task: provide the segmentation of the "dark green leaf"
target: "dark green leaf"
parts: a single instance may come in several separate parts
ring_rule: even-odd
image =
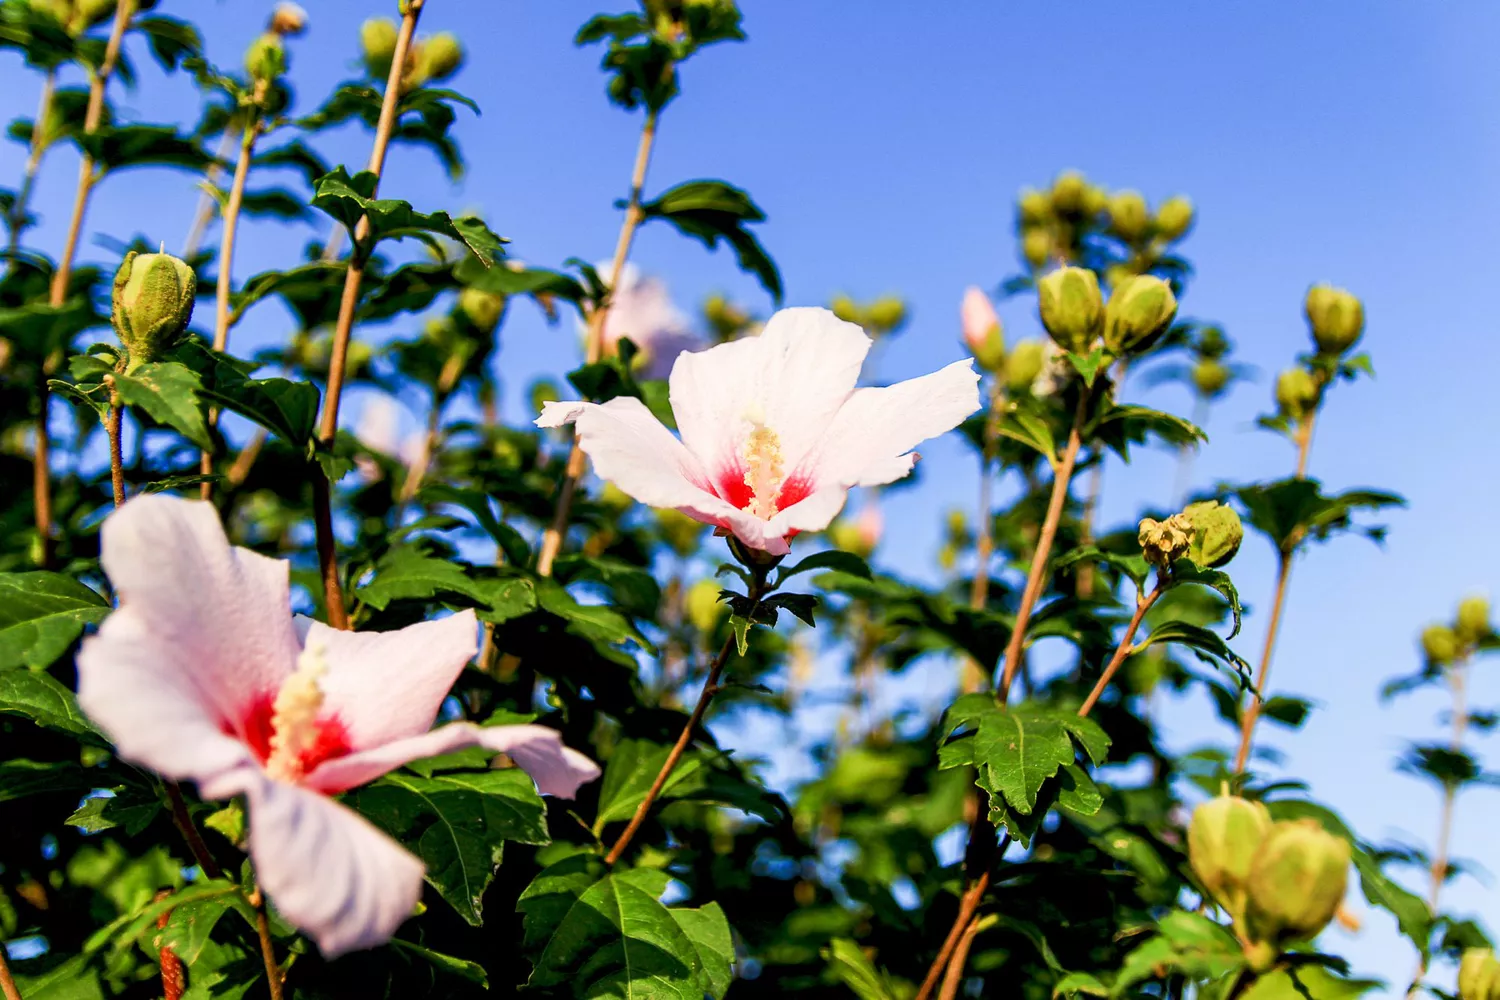
[[[110,611],[109,604],[93,590],[62,574],[38,571],[18,573],[0,573],[0,670],[17,667],[39,670],[48,667],[78,639],[86,626],[99,624]]]

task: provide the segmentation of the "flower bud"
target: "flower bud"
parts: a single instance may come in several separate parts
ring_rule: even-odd
[[[1037,280],[1039,307],[1042,323],[1053,340],[1063,349],[1080,354],[1088,352],[1103,330],[1105,309],[1095,273],[1085,268],[1066,266],[1054,270]]]
[[[1074,171],[1065,171],[1056,177],[1051,190],[1051,204],[1053,209],[1060,214],[1076,214],[1084,211],[1089,186],[1081,173]]]
[[[1083,198],[1082,214],[1087,218],[1091,219],[1105,211],[1108,201],[1108,195],[1102,188],[1094,185],[1086,185],[1084,189]]]
[[[885,295],[875,299],[864,311],[869,334],[877,336],[884,333],[896,332],[907,320],[907,305],[899,296]]]
[[[116,0],[74,0],[74,6],[78,14],[78,27],[80,31],[88,27],[101,23],[114,15],[116,7]]]
[[[689,589],[685,601],[687,618],[699,632],[706,633],[712,632],[722,618],[728,611],[728,607],[718,599],[722,588],[717,581],[711,578],[697,580]]]
[[[494,332],[506,304],[506,297],[472,287],[466,287],[460,293],[458,304],[461,312],[478,329],[486,333]]]
[[[1311,373],[1300,367],[1294,367],[1281,373],[1276,383],[1275,398],[1281,415],[1294,422],[1300,421],[1317,407],[1320,396],[1319,388]]]
[[[1042,342],[1037,340],[1026,340],[1016,345],[1005,360],[1004,377],[1007,389],[1015,395],[1029,391],[1032,384],[1041,373],[1046,362],[1046,349]]]
[[[873,553],[883,532],[883,521],[877,506],[866,506],[853,518],[840,517],[829,528],[830,539],[837,548],[867,560]]]
[[[1152,275],[1139,275],[1122,281],[1111,295],[1105,317],[1105,345],[1116,354],[1145,348],[1170,325],[1177,312],[1177,303],[1168,282]]]
[[[1182,513],[1191,525],[1191,537],[1187,555],[1197,566],[1217,568],[1226,564],[1236,555],[1243,539],[1243,527],[1240,516],[1234,508],[1215,501],[1192,503]]]
[[[439,81],[452,76],[459,70],[464,60],[464,53],[458,38],[450,32],[443,32],[422,41],[416,56],[415,79],[420,82]]]
[[[1424,655],[1430,663],[1443,666],[1453,663],[1458,657],[1460,650],[1459,640],[1454,631],[1445,625],[1435,624],[1424,629],[1421,635],[1421,643]]]
[[[1051,201],[1047,194],[1028,187],[1022,191],[1018,199],[1018,213],[1023,226],[1033,226],[1045,223],[1050,218],[1052,208]]]
[[[1359,299],[1345,290],[1319,284],[1309,289],[1305,302],[1305,312],[1315,341],[1320,351],[1327,355],[1338,356],[1349,350],[1360,338],[1364,326],[1363,307]]]
[[[1194,811],[1188,830],[1188,852],[1190,866],[1204,888],[1237,921],[1243,916],[1246,899],[1246,885],[1255,855],[1272,826],[1270,815],[1264,804],[1225,794],[1205,802]]]
[[[1141,519],[1138,528],[1138,541],[1148,562],[1159,567],[1169,567],[1173,562],[1187,554],[1192,539],[1192,523],[1185,514],[1179,512],[1162,521],[1149,518]]]
[[[1221,328],[1214,326],[1208,326],[1201,330],[1196,347],[1196,351],[1199,357],[1216,360],[1227,354],[1229,349],[1228,339]]]
[[[1219,395],[1229,383],[1231,376],[1229,369],[1223,363],[1211,358],[1204,358],[1196,363],[1191,372],[1191,377],[1194,387],[1200,396],[1211,399]]]
[[[1455,633],[1460,642],[1467,644],[1477,643],[1491,632],[1490,621],[1490,606],[1487,597],[1477,595],[1466,598],[1459,603],[1455,625]]]
[[[126,255],[114,278],[112,298],[112,324],[129,357],[127,372],[141,364],[158,360],[162,354],[182,340],[192,315],[196,294],[196,274],[184,261],[164,253],[139,253],[132,251]]]
[[[1247,882],[1246,931],[1252,940],[1274,943],[1311,940],[1332,921],[1346,893],[1351,847],[1348,841],[1327,832],[1314,819],[1275,822],[1253,860]]]
[[[859,325],[863,319],[860,308],[853,298],[843,293],[834,296],[829,305],[830,309],[839,319]]]
[[[1186,196],[1175,196],[1164,200],[1158,208],[1155,220],[1157,231],[1169,241],[1175,241],[1185,235],[1194,222],[1194,208],[1192,203]]]
[[[282,2],[277,5],[273,12],[268,28],[272,32],[283,37],[301,35],[306,30],[307,13],[299,4],[291,2]]]
[[[286,72],[286,55],[281,36],[269,30],[255,39],[246,52],[245,63],[246,71],[253,82],[273,82]]]
[[[1053,239],[1051,234],[1046,228],[1036,227],[1023,230],[1022,237],[1022,254],[1026,261],[1034,268],[1041,268],[1053,253]]]
[[[1001,322],[991,301],[983,291],[974,285],[965,290],[961,305],[960,314],[962,333],[965,344],[983,369],[992,372],[999,371],[1005,363],[1004,341]]]
[[[1490,948],[1468,948],[1463,953],[1460,963],[1457,981],[1457,993],[1459,1000],[1500,1000],[1500,962]]]
[[[1138,191],[1128,190],[1117,193],[1109,198],[1107,208],[1111,227],[1115,233],[1127,242],[1133,243],[1145,236],[1150,224],[1150,213],[1145,199]]]
[[[360,35],[363,62],[369,76],[378,80],[388,79],[397,44],[398,28],[394,20],[387,17],[377,17],[366,20],[361,26]]]

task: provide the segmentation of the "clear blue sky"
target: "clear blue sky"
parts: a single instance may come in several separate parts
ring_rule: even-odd
[[[1199,268],[1183,312],[1223,322],[1244,359],[1270,376],[1307,344],[1299,304],[1309,282],[1330,280],[1364,296],[1377,380],[1337,389],[1320,424],[1311,468],[1333,488],[1373,485],[1404,492],[1413,508],[1393,516],[1385,550],[1351,539],[1333,542],[1297,564],[1272,686],[1321,703],[1304,732],[1266,734],[1287,755],[1285,771],[1305,778],[1366,837],[1431,840],[1437,819],[1432,794],[1389,768],[1407,736],[1431,738],[1442,699],[1430,695],[1383,708],[1375,696],[1383,678],[1415,668],[1414,634],[1470,591],[1495,592],[1500,540],[1493,527],[1496,340],[1491,236],[1500,228],[1500,63],[1491,58],[1500,8],[1489,4],[1005,4],[746,0],[748,44],[708,51],[685,70],[685,95],[666,112],[648,190],[696,177],[722,177],[748,189],[771,217],[760,233],[783,269],[790,304],[823,303],[833,291],[903,293],[914,306],[913,324],[880,358],[883,380],[915,375],[957,358],[957,302],[967,283],[992,286],[1015,269],[1011,206],[1016,190],[1074,166],[1106,185],[1193,196],[1201,216],[1186,249]],[[472,172],[450,193],[427,154],[402,150],[391,159],[383,192],[427,208],[479,208],[525,261],[551,266],[572,255],[598,260],[612,249],[639,119],[606,105],[596,50],[574,50],[569,38],[593,6],[554,0],[430,0],[423,27],[460,32],[473,58],[457,85],[485,109],[457,126]],[[923,488],[890,497],[883,560],[904,573],[936,579],[931,557],[943,508],[972,505],[974,469],[954,441],[924,448]],[[96,198],[88,232],[181,244],[193,208],[192,177],[144,171],[108,180]],[[1215,409],[1195,480],[1276,478],[1291,468],[1288,446],[1251,425],[1270,395],[1266,377]],[[767,308],[727,255],[648,227],[633,259],[668,279],[685,308],[720,288]],[[359,20],[395,4],[311,1],[311,33],[293,43],[293,76],[302,94],[317,95],[348,73]],[[510,416],[521,418],[521,389],[535,374],[565,372],[578,354],[571,324],[549,329],[528,306],[511,317],[501,360]],[[211,59],[234,65],[271,4],[164,2],[164,12],[193,11],[206,28]],[[1132,467],[1108,470],[1105,520],[1125,521],[1140,504],[1170,497],[1172,457],[1143,453]],[[1385,916],[1372,916],[1360,936],[1329,941],[1361,970],[1401,982],[1413,963]],[[139,91],[114,98],[125,118],[186,120],[196,102],[187,82],[151,70]],[[1479,789],[1460,802],[1455,850],[1495,870],[1496,797]],[[75,177],[71,152],[52,157],[35,204],[45,219],[33,242],[55,254]],[[242,240],[237,277],[293,262],[305,236],[251,225]],[[1165,708],[1170,739],[1184,748],[1227,737],[1200,699]],[[1233,568],[1250,604],[1267,604],[1271,553],[1251,540]],[[6,56],[0,115],[31,114],[37,82]],[[1500,916],[1482,883],[1466,876],[1450,890],[1453,906],[1500,930]],[[284,335],[289,324],[274,308],[257,312],[235,338],[245,352]],[[364,163],[369,140],[353,131],[325,146],[333,162]],[[1017,299],[1002,310],[1012,338],[1038,333],[1030,301]],[[1497,664],[1479,665],[1475,704],[1500,704]],[[1127,392],[1181,413],[1190,405],[1183,389]],[[1252,615],[1237,648],[1256,657],[1265,616]],[[18,178],[23,154],[12,144],[0,149],[0,179]],[[947,671],[934,672],[920,701],[936,708],[946,697]],[[749,747],[770,724],[746,726]],[[111,255],[87,244],[84,257],[104,261]]]

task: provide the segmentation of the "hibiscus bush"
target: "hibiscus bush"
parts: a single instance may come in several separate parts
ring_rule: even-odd
[[[656,0],[586,20],[575,40],[598,51],[608,100],[640,124],[638,151],[623,163],[614,255],[534,261],[494,221],[444,209],[438,177],[422,191],[381,183],[387,161],[420,148],[453,177],[466,166],[451,127],[475,106],[463,93],[464,40],[420,29],[430,0],[381,0],[347,52],[361,70],[326,96],[292,90],[302,9],[278,5],[238,66],[211,65],[187,4],[144,0],[0,0],[6,84],[40,93],[39,113],[8,131],[27,151],[25,174],[0,193],[8,235],[0,294],[0,988],[7,1000],[118,997],[782,997],[1352,997],[1380,987],[1319,935],[1358,909],[1400,930],[1414,973],[1387,989],[1500,1000],[1500,969],[1481,924],[1443,909],[1458,793],[1488,779],[1467,738],[1495,717],[1465,701],[1468,665],[1499,643],[1482,597],[1421,633],[1422,666],[1389,682],[1388,695],[1445,684],[1455,697],[1447,739],[1414,745],[1400,765],[1436,787],[1430,849],[1380,847],[1263,763],[1260,731],[1304,725],[1313,706],[1279,691],[1272,658],[1294,566],[1345,535],[1379,537],[1395,493],[1318,481],[1312,446],[1318,416],[1372,373],[1359,298],[1327,285],[1306,294],[1307,346],[1279,376],[1262,427],[1289,442],[1283,479],[1223,483],[1113,525],[1100,516],[1101,469],[1149,447],[1176,452],[1185,486],[1209,408],[1247,375],[1218,325],[1186,318],[1192,202],[1107,190],[1070,171],[1017,199],[1014,274],[979,275],[919,378],[868,386],[865,357],[909,318],[900,298],[788,305],[755,198],[728,180],[657,177],[650,154],[683,89],[682,65],[747,38],[734,0]],[[917,484],[950,506],[935,585],[902,577],[878,559],[880,490],[912,480],[919,445],[946,434],[973,450],[979,496],[932,476]],[[714,298],[693,321],[630,258],[637,231],[666,227],[733,258],[775,309]],[[184,171],[204,192],[189,245],[168,254],[144,206],[131,244],[99,242],[86,213],[95,189],[145,169]],[[565,380],[526,386],[533,423],[501,419],[502,331],[518,298],[580,335],[580,361]],[[811,674],[843,678],[843,722],[818,745],[730,753],[714,735],[750,711],[803,718]],[[316,222],[326,235],[281,267],[248,276],[232,260],[250,217]],[[1153,705],[1158,691],[1202,691],[1224,720],[1223,740],[1186,754],[1163,745]],[[135,121],[119,95],[150,59],[201,106],[191,121]],[[64,243],[38,241],[32,190],[68,146],[82,162]],[[1274,589],[1253,597],[1265,644],[1245,648],[1234,558],[1244,543],[1276,553]],[[874,690],[919,663],[950,692],[940,713],[887,712]],[[253,355],[236,344],[235,327],[273,302],[293,321],[281,343]],[[407,447],[381,427],[380,399],[422,399],[426,429]],[[1131,402],[1131,387],[1169,380],[1189,385],[1197,406],[1187,417]],[[1015,296],[1035,304],[1034,339],[1006,337],[994,303]],[[794,786],[766,780],[767,757],[807,752],[817,772]],[[359,160],[327,160],[334,128],[362,135]],[[360,428],[340,404],[353,388],[370,401]]]

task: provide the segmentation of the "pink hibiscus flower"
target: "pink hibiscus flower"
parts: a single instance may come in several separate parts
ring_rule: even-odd
[[[910,473],[916,444],[950,430],[979,407],[978,376],[969,360],[953,363],[938,372],[882,388],[855,388],[871,339],[858,327],[821,308],[791,308],[773,314],[761,334],[678,357],[670,373],[670,402],[682,439],[676,437],[636,398],[619,397],[604,403],[548,402],[536,424],[547,428],[572,423],[599,476],[646,505],[673,509],[733,533],[743,544],[778,556],[789,552],[789,540],[799,532],[822,530],[836,517],[852,487],[887,484]]]
[[[384,634],[340,631],[290,613],[287,563],[229,545],[212,505],[162,495],[135,497],[108,518],[102,527],[102,562],[121,603],[78,653],[79,705],[114,742],[121,757],[174,780],[192,780],[206,799],[244,795],[249,809],[249,848],[260,884],[281,914],[332,956],[385,942],[412,912],[420,896],[423,866],[416,857],[331,796],[374,779],[409,761],[476,745],[506,754],[531,775],[542,792],[568,798],[600,772],[591,760],[563,746],[558,732],[536,725],[481,727],[463,722],[430,728],[455,679],[476,651],[477,622],[472,610]]]

